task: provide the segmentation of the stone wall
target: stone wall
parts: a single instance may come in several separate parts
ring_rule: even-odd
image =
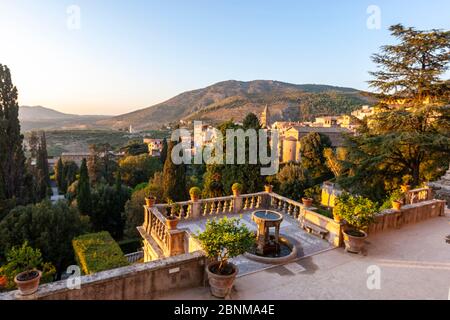
[[[398,229],[403,225],[416,223],[431,218],[444,215],[445,200],[429,200],[421,202],[402,206],[401,210],[397,211],[392,209],[383,211],[377,215],[375,223],[372,224],[369,229],[369,234],[380,232],[390,229]]]
[[[202,286],[204,283],[204,273],[206,258],[203,252],[197,251],[192,253],[175,256],[164,259],[110,270],[101,272],[91,275],[81,277],[81,288],[71,290],[67,288],[67,281],[64,280],[48,284],[41,285],[37,293],[28,297],[21,297],[17,291],[0,294],[0,300],[16,300],[18,299],[35,300],[143,300],[154,299],[166,293],[175,291],[181,289]]]

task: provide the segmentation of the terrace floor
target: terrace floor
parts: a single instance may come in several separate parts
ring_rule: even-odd
[[[290,216],[286,215],[283,215],[283,220],[280,227],[280,234],[289,240],[297,249],[297,257],[299,258],[312,255],[325,250],[329,250],[334,247],[326,241],[308,233],[299,227],[299,222]],[[239,256],[231,260],[239,267],[239,277],[267,269],[273,267],[273,264],[267,264],[251,260],[243,256]],[[181,221],[178,225],[178,229],[187,229],[193,234],[204,230],[208,217],[195,220]],[[232,214],[216,216],[219,218],[226,216],[229,218],[240,218],[241,223],[245,224],[249,230],[256,232],[256,224],[251,219],[252,212],[241,214]]]
[[[231,299],[395,299],[450,299],[450,244],[446,243],[445,237],[450,235],[450,211],[446,210],[446,217],[438,217],[412,225],[407,225],[397,230],[392,230],[373,235],[368,238],[367,249],[367,256],[346,253],[342,248],[331,250],[302,258],[297,261],[263,270],[237,278]],[[196,300],[215,299],[210,295],[209,288],[201,287],[182,291],[163,297],[163,299],[192,299]],[[371,270],[380,270],[380,288],[369,289],[367,285]]]

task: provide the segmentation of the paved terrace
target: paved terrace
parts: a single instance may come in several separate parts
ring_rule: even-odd
[[[287,215],[283,215],[283,220],[280,227],[280,235],[288,239],[297,249],[297,257],[299,258],[327,250],[329,250],[334,247],[327,241],[310,234],[299,228],[299,221]],[[267,264],[251,260],[242,255],[230,260],[238,266],[240,276],[252,273],[273,267],[273,264]],[[186,229],[192,234],[203,231],[208,218],[204,218],[200,219],[181,221],[177,227],[182,230]],[[240,219],[240,223],[245,224],[249,230],[256,232],[256,223],[251,220],[252,211],[242,214],[224,214],[215,218],[222,218],[226,216],[229,218],[236,218]]]
[[[393,229],[368,237],[368,254],[365,256],[346,253],[342,247],[305,257],[283,266],[276,266],[254,273],[241,276],[237,279],[231,298],[236,299],[392,299],[450,299],[450,244],[446,243],[445,237],[450,234],[450,210],[445,210],[447,215],[403,226],[399,230]],[[193,299],[198,300],[213,299],[208,288],[198,287],[163,296],[162,299]],[[378,266],[380,270],[380,289],[368,290],[367,285],[369,266]]]

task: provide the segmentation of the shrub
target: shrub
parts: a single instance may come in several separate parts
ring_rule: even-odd
[[[379,210],[381,211],[389,209],[393,208],[392,207],[392,202],[396,201],[398,200],[403,202],[404,201],[405,193],[400,190],[396,190],[390,194],[388,198],[384,201]]]
[[[91,274],[102,271],[121,267],[129,265],[128,261],[125,257],[121,249],[108,232],[105,231],[97,233],[83,235],[79,237],[74,238],[72,242],[75,253],[76,259],[84,274]]]
[[[200,197],[200,196],[202,192],[200,188],[198,187],[193,187],[189,190],[189,194],[192,196]]]
[[[255,236],[244,224],[240,224],[240,220],[236,218],[232,219],[228,219],[225,217],[219,220],[208,220],[205,230],[201,233],[196,234],[195,237],[201,242],[202,246],[206,253],[207,257],[214,259],[220,262],[217,272],[220,274],[224,274],[228,263],[228,259],[235,257],[248,251],[255,243]]]
[[[13,289],[15,286],[14,279],[16,275],[22,272],[29,271],[36,269],[42,271],[41,283],[52,282],[57,269],[50,263],[43,263],[42,256],[40,249],[34,249],[28,245],[27,240],[21,246],[13,247],[6,255],[7,262],[0,270],[0,275],[4,275],[7,279],[6,289]]]
[[[232,191],[236,191],[241,192],[243,188],[242,184],[238,183],[234,183],[232,186]]]
[[[356,229],[361,230],[365,229],[374,221],[375,215],[378,211],[377,205],[369,199],[365,198],[361,196],[354,196],[344,193],[336,199],[336,205],[334,208],[334,213],[338,216],[345,220],[350,226]]]

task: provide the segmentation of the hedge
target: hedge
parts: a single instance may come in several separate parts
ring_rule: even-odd
[[[72,242],[77,262],[84,274],[91,274],[102,271],[130,265],[119,246],[107,231],[97,233],[87,234],[74,238]]]

